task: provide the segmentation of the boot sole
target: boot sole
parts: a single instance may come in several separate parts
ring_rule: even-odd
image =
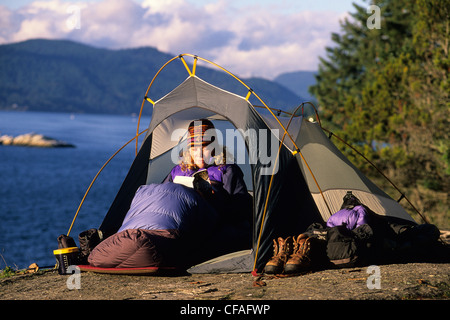
[[[265,273],[270,274],[281,274],[283,271],[283,267],[275,266],[269,266],[271,265],[267,266],[267,264],[265,268]]]
[[[297,265],[291,264],[293,265],[286,264],[284,269],[284,273],[290,274],[294,273],[298,273],[303,272],[310,270],[310,266],[303,266]]]

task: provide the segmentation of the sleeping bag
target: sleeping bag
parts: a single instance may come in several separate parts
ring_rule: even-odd
[[[181,237],[184,233],[201,232],[205,229],[210,228],[217,222],[217,214],[213,209],[194,189],[186,187],[182,185],[173,183],[167,183],[163,184],[142,185],[137,191],[133,199],[128,212],[118,232],[128,229],[167,230],[178,230]]]
[[[366,209],[363,205],[357,205],[351,208],[344,208],[333,214],[327,221],[327,227],[344,226],[349,230],[352,230],[365,224],[369,224],[369,214]]]
[[[91,265],[97,267],[117,267],[128,268],[169,266],[174,267],[184,267],[196,262],[200,257],[199,242],[210,236],[215,229],[218,221],[218,214],[194,189],[173,183],[143,185],[137,190],[121,227],[116,234],[112,235],[95,247],[89,256],[88,260]]]

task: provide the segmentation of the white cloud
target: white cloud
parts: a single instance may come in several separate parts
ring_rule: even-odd
[[[220,0],[201,6],[189,3],[188,0],[145,0],[140,3],[130,0],[105,0],[94,2],[70,2],[58,0],[33,2],[18,9],[9,9],[0,5],[0,43],[16,42],[34,38],[69,39],[107,48],[123,48],[143,46],[150,46],[175,55],[181,53],[192,53],[213,61],[241,76],[260,76],[272,78],[283,72],[302,70],[317,70],[318,56],[323,56],[327,45],[331,45],[331,32],[340,32],[339,21],[345,17],[345,13],[311,11],[287,12],[286,8],[279,8],[283,1],[264,6],[230,6],[230,1]],[[68,20],[79,17],[79,29],[70,27]],[[79,12],[67,8],[79,8]]]

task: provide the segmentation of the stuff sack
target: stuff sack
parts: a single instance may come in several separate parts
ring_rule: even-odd
[[[326,236],[327,238],[327,245],[326,250],[328,258],[333,266],[339,268],[356,267],[366,265],[368,260],[373,234],[372,228],[369,225],[365,224],[353,230],[349,230],[344,226],[338,226],[329,228]]]
[[[327,255],[327,238],[328,228],[324,227],[321,223],[312,223],[307,229],[304,233],[312,243],[310,257],[315,269],[322,269],[330,267],[330,263],[329,259]]]
[[[449,246],[439,241],[440,233],[439,229],[434,224],[421,224],[414,226],[406,226],[402,228],[401,232],[399,232],[395,243],[395,247],[393,251],[395,255],[395,261],[404,262],[432,262],[449,261],[450,253]]]
[[[88,258],[93,249],[103,240],[103,235],[101,231],[94,228],[91,228],[91,229],[84,231],[79,234],[80,252],[80,259],[82,264],[87,264],[88,262]]]

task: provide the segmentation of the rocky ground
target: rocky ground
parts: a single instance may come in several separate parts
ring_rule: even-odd
[[[56,271],[50,270],[11,276],[0,280],[0,300],[178,300],[260,300],[312,300],[357,300],[428,299],[450,299],[450,263],[410,263],[404,264],[381,265],[374,268],[367,267],[342,269],[332,269],[291,276],[277,275],[279,276],[265,275],[256,278],[250,274],[197,274],[168,277],[164,276],[139,276],[113,275],[84,272],[77,275],[59,275]]]
[[[156,311],[161,306],[168,315],[193,314],[212,311],[204,307],[215,308],[215,314],[232,315],[240,312],[246,315],[257,312],[265,314],[282,312],[298,306],[299,300],[308,301],[342,300],[363,302],[374,301],[389,301],[422,300],[433,301],[440,300],[439,304],[432,307],[444,307],[450,299],[450,263],[408,263],[344,269],[331,269],[292,276],[267,276],[255,277],[250,274],[199,274],[176,276],[141,276],[111,275],[87,272],[71,275],[59,275],[57,271],[47,270],[11,276],[0,280],[0,302],[18,310],[15,300],[25,301],[38,300],[81,300],[85,301],[98,300],[110,300],[117,301],[111,305],[116,307],[119,299],[123,304],[125,300],[154,301],[140,306],[146,308],[150,306]],[[249,305],[269,309],[246,309]]]

